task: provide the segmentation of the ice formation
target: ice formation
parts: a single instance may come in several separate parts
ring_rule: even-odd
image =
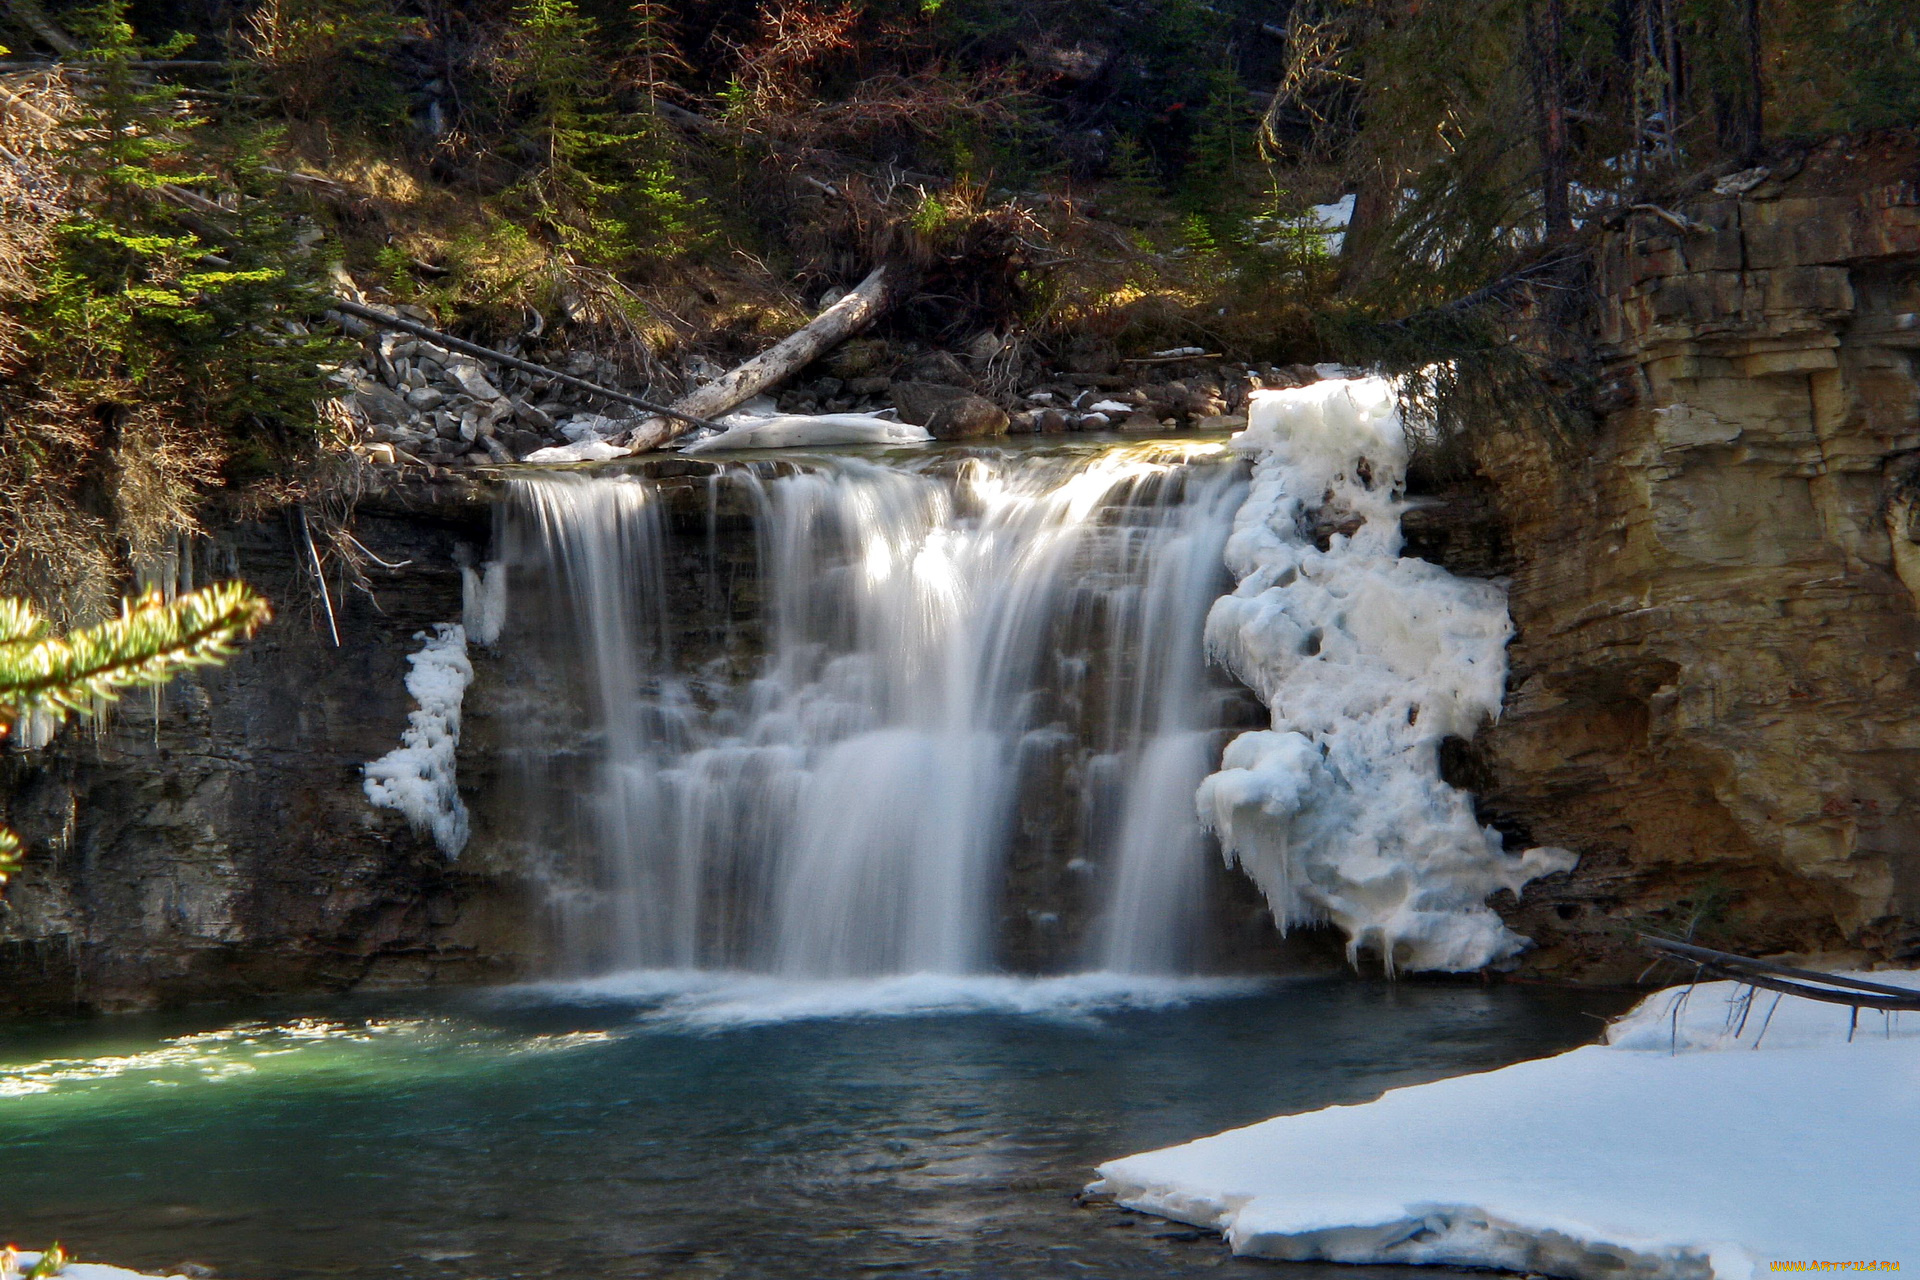
[[[681,451],[692,454],[742,449],[817,447],[876,443],[889,444],[925,442],[933,438],[924,428],[871,414],[842,413],[821,415],[777,415],[761,417],[737,417],[726,422],[727,430],[689,444]]]
[[[1271,709],[1273,728],[1239,735],[1196,796],[1201,816],[1261,887],[1281,926],[1329,919],[1348,935],[1350,955],[1371,948],[1395,969],[1464,971],[1499,961],[1526,946],[1485,903],[1490,894],[1574,865],[1573,854],[1549,847],[1508,855],[1497,832],[1476,822],[1470,797],[1441,779],[1437,748],[1449,736],[1468,738],[1501,707],[1511,626],[1500,586],[1457,578],[1436,565],[1400,554],[1407,444],[1391,387],[1380,377],[1331,378],[1303,388],[1254,394],[1248,427],[1232,444],[1254,458],[1253,483],[1226,548],[1227,565],[1240,585],[1214,605],[1207,624],[1208,646]]]
[[[1727,983],[1658,992],[1615,1027],[1614,1042],[1503,1069],[1390,1091],[1374,1102],[1285,1117],[1101,1166],[1095,1189],[1132,1208],[1222,1231],[1237,1254],[1285,1260],[1434,1264],[1601,1280],[1752,1280],[1779,1262],[1864,1259],[1894,1264],[1920,1257],[1912,1152],[1920,1141],[1920,1041],[1866,1012],[1849,1044],[1847,1010],[1786,996],[1757,1052],[1746,1052],[1773,996],[1760,991],[1741,1038],[1724,1034],[1742,1015]]]
[[[373,805],[403,813],[416,830],[430,831],[442,853],[453,859],[465,848],[469,834],[469,817],[457,790],[455,772],[463,696],[474,675],[466,650],[466,631],[460,624],[437,624],[432,633],[418,633],[415,638],[425,641],[421,649],[410,655],[406,688],[417,704],[402,735],[402,746],[363,767],[365,795]]]
[[[505,563],[494,561],[477,566],[462,564],[463,606],[462,624],[470,642],[489,647],[497,643],[504,625],[507,605],[507,577]]]

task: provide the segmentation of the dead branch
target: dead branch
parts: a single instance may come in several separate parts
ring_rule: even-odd
[[[855,288],[798,331],[733,370],[683,397],[665,414],[686,423],[698,423],[731,410],[768,387],[774,386],[872,323],[887,305],[887,267],[877,267]],[[633,453],[657,448],[686,432],[686,426],[654,419],[638,424],[622,441]]]

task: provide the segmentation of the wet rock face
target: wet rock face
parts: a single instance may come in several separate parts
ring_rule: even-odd
[[[24,871],[0,903],[0,1010],[133,1007],[290,991],[500,979],[519,971],[529,950],[527,894],[511,869],[489,864],[482,851],[451,863],[397,815],[370,807],[361,791],[360,765],[396,747],[412,704],[403,684],[416,631],[462,616],[455,546],[485,540],[491,519],[485,504],[434,501],[428,492],[403,505],[364,507],[355,534],[375,554],[404,568],[371,572],[376,602],[357,590],[333,596],[342,643],[335,649],[290,527],[279,522],[233,529],[199,552],[197,579],[241,575],[273,600],[277,619],[228,665],[178,679],[159,696],[131,695],[101,727],[69,726],[44,752],[0,755],[0,794],[31,850]],[[485,785],[486,721],[470,715],[462,753],[462,786]]]
[[[1636,220],[1607,244],[1602,260],[1603,338],[1619,355],[1604,380],[1621,394],[1584,457],[1562,457],[1518,433],[1495,441],[1481,455],[1512,573],[1513,670],[1503,719],[1470,748],[1487,817],[1534,842],[1562,844],[1584,855],[1572,879],[1535,885],[1510,916],[1540,944],[1527,963],[1546,972],[1630,979],[1645,963],[1631,948],[1635,928],[1693,932],[1702,942],[1750,952],[1843,952],[1910,961],[1920,956],[1920,550],[1914,483],[1920,423],[1920,160],[1883,164],[1840,151],[1813,155],[1800,175],[1686,208],[1703,230],[1684,235],[1652,219]]]

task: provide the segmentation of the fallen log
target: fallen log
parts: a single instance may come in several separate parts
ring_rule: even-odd
[[[683,408],[666,406],[582,379],[451,335],[403,318],[335,296],[329,296],[328,303],[333,309],[366,322],[430,340],[444,347],[510,368],[554,380],[582,391],[642,409],[650,414],[678,419],[685,423],[674,435],[692,426],[721,429],[714,423]]]
[[[884,310],[888,299],[886,266],[876,267],[858,286],[827,308],[801,329],[719,378],[680,398],[671,408],[637,425],[618,441],[632,453],[657,448],[685,433],[688,424],[711,425],[705,420],[718,417],[785,379],[867,326]]]

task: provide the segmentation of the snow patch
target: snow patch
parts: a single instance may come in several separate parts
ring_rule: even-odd
[[[1617,1025],[1617,1042],[1475,1075],[1390,1091],[1374,1102],[1289,1116],[1101,1166],[1093,1189],[1127,1207],[1222,1231],[1236,1254],[1278,1259],[1484,1267],[1589,1280],[1754,1280],[1776,1261],[1870,1259],[1909,1264],[1920,1257],[1920,1225],[1911,1155],[1920,1137],[1920,1040],[1882,1038],[1877,1026],[1845,1044],[1847,1010],[1786,996],[1760,1052],[1667,1052],[1673,989],[1651,997]],[[1730,983],[1694,988],[1680,1048],[1733,1048],[1715,1034]],[[1661,1032],[1657,1051],[1635,1050],[1652,1028]]]
[[[64,1280],[186,1280],[185,1276],[158,1277],[107,1264],[80,1262],[68,1262],[57,1274]],[[15,1256],[16,1270],[9,1272],[6,1267],[0,1265],[0,1280],[13,1280],[28,1273],[41,1257],[39,1252],[21,1251]]]
[[[1400,555],[1407,443],[1391,386],[1377,377],[1330,378],[1304,388],[1254,393],[1247,428],[1232,439],[1234,449],[1254,456],[1253,480],[1224,555],[1239,586],[1215,604],[1206,625],[1209,650],[1253,689],[1272,712],[1272,728],[1240,735],[1195,797],[1200,815],[1262,888],[1281,927],[1330,920],[1348,935],[1350,956],[1371,948],[1393,969],[1466,971],[1500,961],[1526,946],[1485,903],[1490,894],[1575,865],[1575,855],[1551,847],[1507,855],[1499,833],[1476,822],[1470,797],[1440,778],[1438,748],[1446,737],[1469,738],[1501,708],[1511,625],[1500,586],[1457,578],[1427,561]]]
[[[417,633],[415,638],[425,641],[421,649],[407,657],[411,667],[405,685],[417,704],[402,735],[402,746],[363,767],[365,795],[374,806],[400,811],[416,830],[431,832],[439,849],[449,858],[457,857],[469,839],[469,817],[457,790],[455,772],[464,693],[474,674],[466,651],[467,631],[460,624],[436,624],[433,633]]]
[[[924,428],[869,414],[844,413],[823,415],[778,415],[728,419],[726,431],[699,440],[684,447],[682,452],[691,454],[740,449],[825,447],[839,445],[920,443],[933,439]]]
[[[597,438],[590,438],[569,445],[544,447],[527,454],[521,461],[530,463],[553,464],[604,461],[626,456],[628,452],[625,448]]]
[[[1310,206],[1310,217],[1313,224],[1322,231],[1326,253],[1330,256],[1338,256],[1343,250],[1346,231],[1351,222],[1356,200],[1355,193],[1348,193],[1331,203]]]
[[[748,974],[693,970],[635,970],[585,980],[527,985],[515,991],[543,1002],[630,1003],[649,1006],[643,1016],[647,1022],[669,1028],[715,1029],[803,1020],[896,1017],[978,1013],[1080,1018],[1111,1012],[1166,1009],[1198,1001],[1255,994],[1271,985],[1267,980],[1240,978],[1180,978],[1097,972],[1041,978],[921,973],[862,979],[798,980]]]
[[[1729,981],[1713,981],[1656,992],[1608,1027],[1605,1043],[1615,1048],[1669,1052],[1720,1051],[1738,1048],[1810,1048],[1859,1041],[1920,1037],[1920,1012],[1860,1010],[1856,1020],[1851,1007],[1768,992]],[[1837,976],[1920,990],[1920,971],[1845,972]]]

